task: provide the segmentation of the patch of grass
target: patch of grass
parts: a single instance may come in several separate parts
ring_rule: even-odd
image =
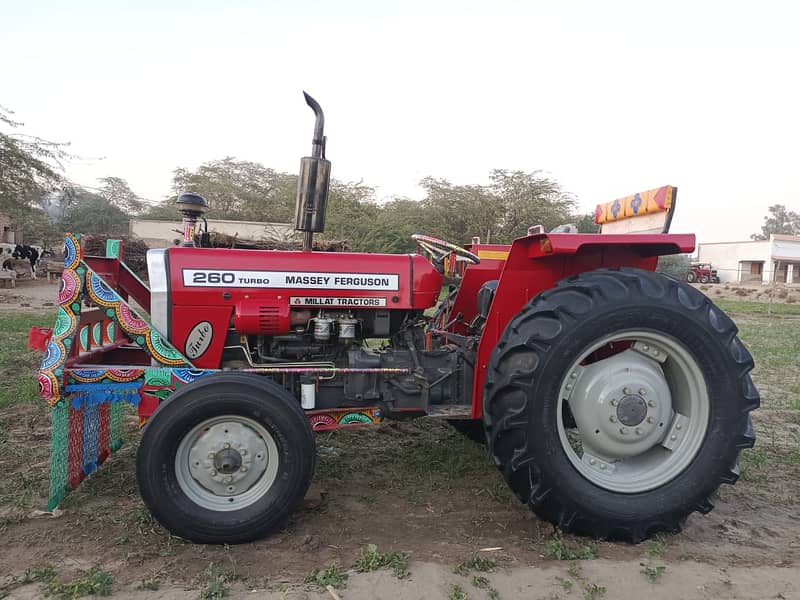
[[[112,574],[98,567],[94,567],[86,573],[74,579],[64,583],[60,582],[53,578],[47,582],[46,591],[47,595],[63,599],[73,599],[91,595],[108,596],[112,594],[114,579]]]
[[[474,553],[470,558],[458,564],[452,571],[456,574],[467,576],[471,571],[484,572],[494,572],[496,565],[496,561],[490,558],[482,557]]]
[[[30,567],[26,569],[23,575],[18,581],[22,584],[26,584],[36,582],[48,581],[54,579],[57,574],[55,568],[50,565],[39,565],[34,567]]]
[[[650,583],[656,583],[666,570],[667,567],[662,565],[652,565],[642,564],[641,573],[646,576]]]
[[[466,592],[457,584],[451,584],[449,589],[448,600],[468,600],[468,596]]]
[[[443,421],[432,418],[422,418],[409,422],[391,422],[376,428],[322,432],[318,436],[318,447],[326,447],[328,451],[318,453],[316,479],[330,485],[339,485],[344,481],[366,481],[375,493],[391,491],[410,502],[419,502],[421,497],[432,492],[458,490],[468,494],[484,493],[500,498],[500,486],[505,484],[489,457],[485,447],[472,442],[451,428]]]
[[[755,481],[762,479],[766,476],[766,469],[769,463],[769,458],[767,448],[762,445],[758,445],[752,448],[742,450],[739,455],[740,473],[740,478],[744,481]]]
[[[473,576],[472,581],[472,585],[477,588],[481,589],[485,589],[489,588],[490,583],[488,579],[484,576]]]
[[[354,568],[360,572],[368,572],[386,568],[391,569],[396,577],[401,579],[409,575],[407,568],[408,564],[408,554],[394,551],[384,552],[379,552],[376,544],[369,544],[362,548],[359,558],[355,561]]]
[[[36,375],[42,358],[42,352],[27,349],[28,332],[32,326],[52,327],[55,321],[55,311],[47,313],[3,313],[0,323],[0,378],[4,385],[0,386],[0,409],[22,402],[34,402],[39,400]]]
[[[569,566],[567,571],[569,575],[575,579],[581,579],[581,569],[580,564],[576,562],[572,562]]]
[[[230,589],[228,585],[229,580],[229,576],[212,563],[203,571],[203,586],[201,590],[201,598],[205,600],[218,600],[228,595]]]
[[[648,556],[653,557],[655,556],[662,557],[666,554],[666,539],[663,534],[659,533],[647,542],[646,549]]]
[[[325,569],[315,569],[306,577],[305,582],[314,585],[320,589],[324,590],[329,585],[336,589],[342,589],[346,587],[349,574],[336,565],[331,565]]]
[[[584,588],[584,600],[599,600],[606,597],[607,589],[603,586],[599,586],[595,584],[586,584]]]
[[[38,582],[43,583],[47,583],[55,579],[57,575],[56,569],[47,563],[26,569],[23,575],[19,577],[14,576],[6,579],[0,586],[0,599],[5,598],[15,589],[24,585]]]
[[[763,302],[747,300],[723,299],[715,299],[714,303],[727,313],[736,314],[747,314],[764,315],[771,311],[771,314],[778,315],[800,315],[800,306],[792,303],[788,304],[773,302],[771,305],[767,302]]]
[[[557,537],[549,542],[547,546],[546,553],[549,558],[556,560],[575,560],[596,559],[599,555],[598,545],[592,542],[576,547],[571,546],[561,537]]]
[[[160,587],[160,581],[158,577],[151,577],[153,578],[142,579],[138,585],[137,584],[137,589],[145,591],[157,591]]]

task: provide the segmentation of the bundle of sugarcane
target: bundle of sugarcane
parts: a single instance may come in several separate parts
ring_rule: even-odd
[[[149,248],[147,244],[140,238],[128,236],[116,236],[99,234],[95,235],[81,235],[83,250],[85,255],[94,256],[106,256],[106,241],[109,239],[118,239],[123,241],[123,260],[133,272],[143,279],[147,280],[147,270],[146,255]]]
[[[244,238],[213,231],[209,235],[211,248],[230,248],[264,250],[300,250],[302,246],[301,240],[277,240],[263,239],[257,240]],[[350,249],[349,243],[344,240],[328,240],[316,238],[313,243],[313,249],[317,251],[334,252],[344,252]]]

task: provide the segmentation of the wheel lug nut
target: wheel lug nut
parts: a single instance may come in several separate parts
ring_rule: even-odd
[[[649,346],[647,345],[643,345],[642,348],[642,350],[646,352],[649,351]]]
[[[618,404],[618,400],[614,399],[612,399],[610,403],[612,406],[616,407]]]
[[[571,386],[573,385],[569,383],[565,386],[567,390],[571,390],[573,386]]]
[[[621,427],[619,431],[621,432],[619,433],[625,435],[628,433],[628,429],[625,427]]]
[[[643,396],[647,394],[647,390],[643,388],[640,388],[639,391],[639,395]]]
[[[231,443],[224,443],[223,447],[226,449],[229,449],[231,447],[230,444]]]
[[[591,465],[595,465],[597,461],[595,461],[597,460],[593,458],[589,460],[589,462]]]
[[[609,418],[610,422],[614,423],[617,422],[617,417],[613,415],[612,414]]]
[[[211,475],[212,477],[217,475],[217,474],[216,470],[212,470],[211,473]]]
[[[225,483],[231,483],[233,480],[234,479],[230,476],[229,476],[225,478]]]
[[[656,406],[656,402],[653,400],[649,400],[648,402],[648,406],[651,407],[651,408]]]
[[[571,378],[573,379],[577,378],[577,372],[572,372],[570,375]]]
[[[649,417],[648,416],[647,421],[649,424],[653,424],[655,421],[654,417]]]
[[[671,435],[670,438],[671,441],[673,441],[677,440],[677,436],[675,435]]]
[[[240,454],[243,456],[247,454],[247,450],[246,448],[242,448],[241,450],[240,448]]]
[[[603,470],[606,469],[606,464],[604,463],[600,463],[599,467]]]
[[[642,435],[642,429],[637,427],[635,430],[635,433],[638,435]]]
[[[653,352],[653,356],[656,357],[657,357],[661,354],[660,353],[658,350],[654,350]]]
[[[679,422],[677,425],[676,423],[675,429],[678,430],[682,429],[682,426]]]
[[[626,386],[623,390],[623,393],[627,395],[630,394],[631,394],[631,389],[627,387]]]
[[[245,472],[247,471],[247,467],[246,466],[242,466],[240,469],[241,472]]]
[[[215,453],[213,452],[209,452],[208,454],[208,458],[211,459],[213,459],[215,457]]]

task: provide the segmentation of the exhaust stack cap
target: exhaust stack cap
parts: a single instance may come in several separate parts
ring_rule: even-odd
[[[195,216],[199,216],[207,212],[209,206],[207,200],[201,195],[189,192],[181,193],[175,203],[178,210],[182,213],[192,214]]]

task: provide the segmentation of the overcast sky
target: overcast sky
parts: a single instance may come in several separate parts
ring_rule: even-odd
[[[421,198],[417,182],[428,174],[458,183],[485,183],[491,168],[547,171],[590,212],[596,203],[670,183],[680,188],[673,232],[697,232],[700,241],[744,239],[758,230],[769,205],[779,202],[800,211],[800,77],[799,9],[794,2],[736,2],[500,1],[464,2],[429,0],[248,1],[148,0],[0,0],[0,104],[15,111],[29,133],[71,142],[74,153],[104,159],[76,161],[68,166],[67,176],[84,185],[95,185],[97,177],[120,176],[140,195],[157,201],[169,193],[172,170],[227,156],[259,162],[278,170],[296,172],[301,156],[309,153],[314,116],[301,99],[306,88],[323,106],[334,177],[375,185],[381,198],[399,195]]]

